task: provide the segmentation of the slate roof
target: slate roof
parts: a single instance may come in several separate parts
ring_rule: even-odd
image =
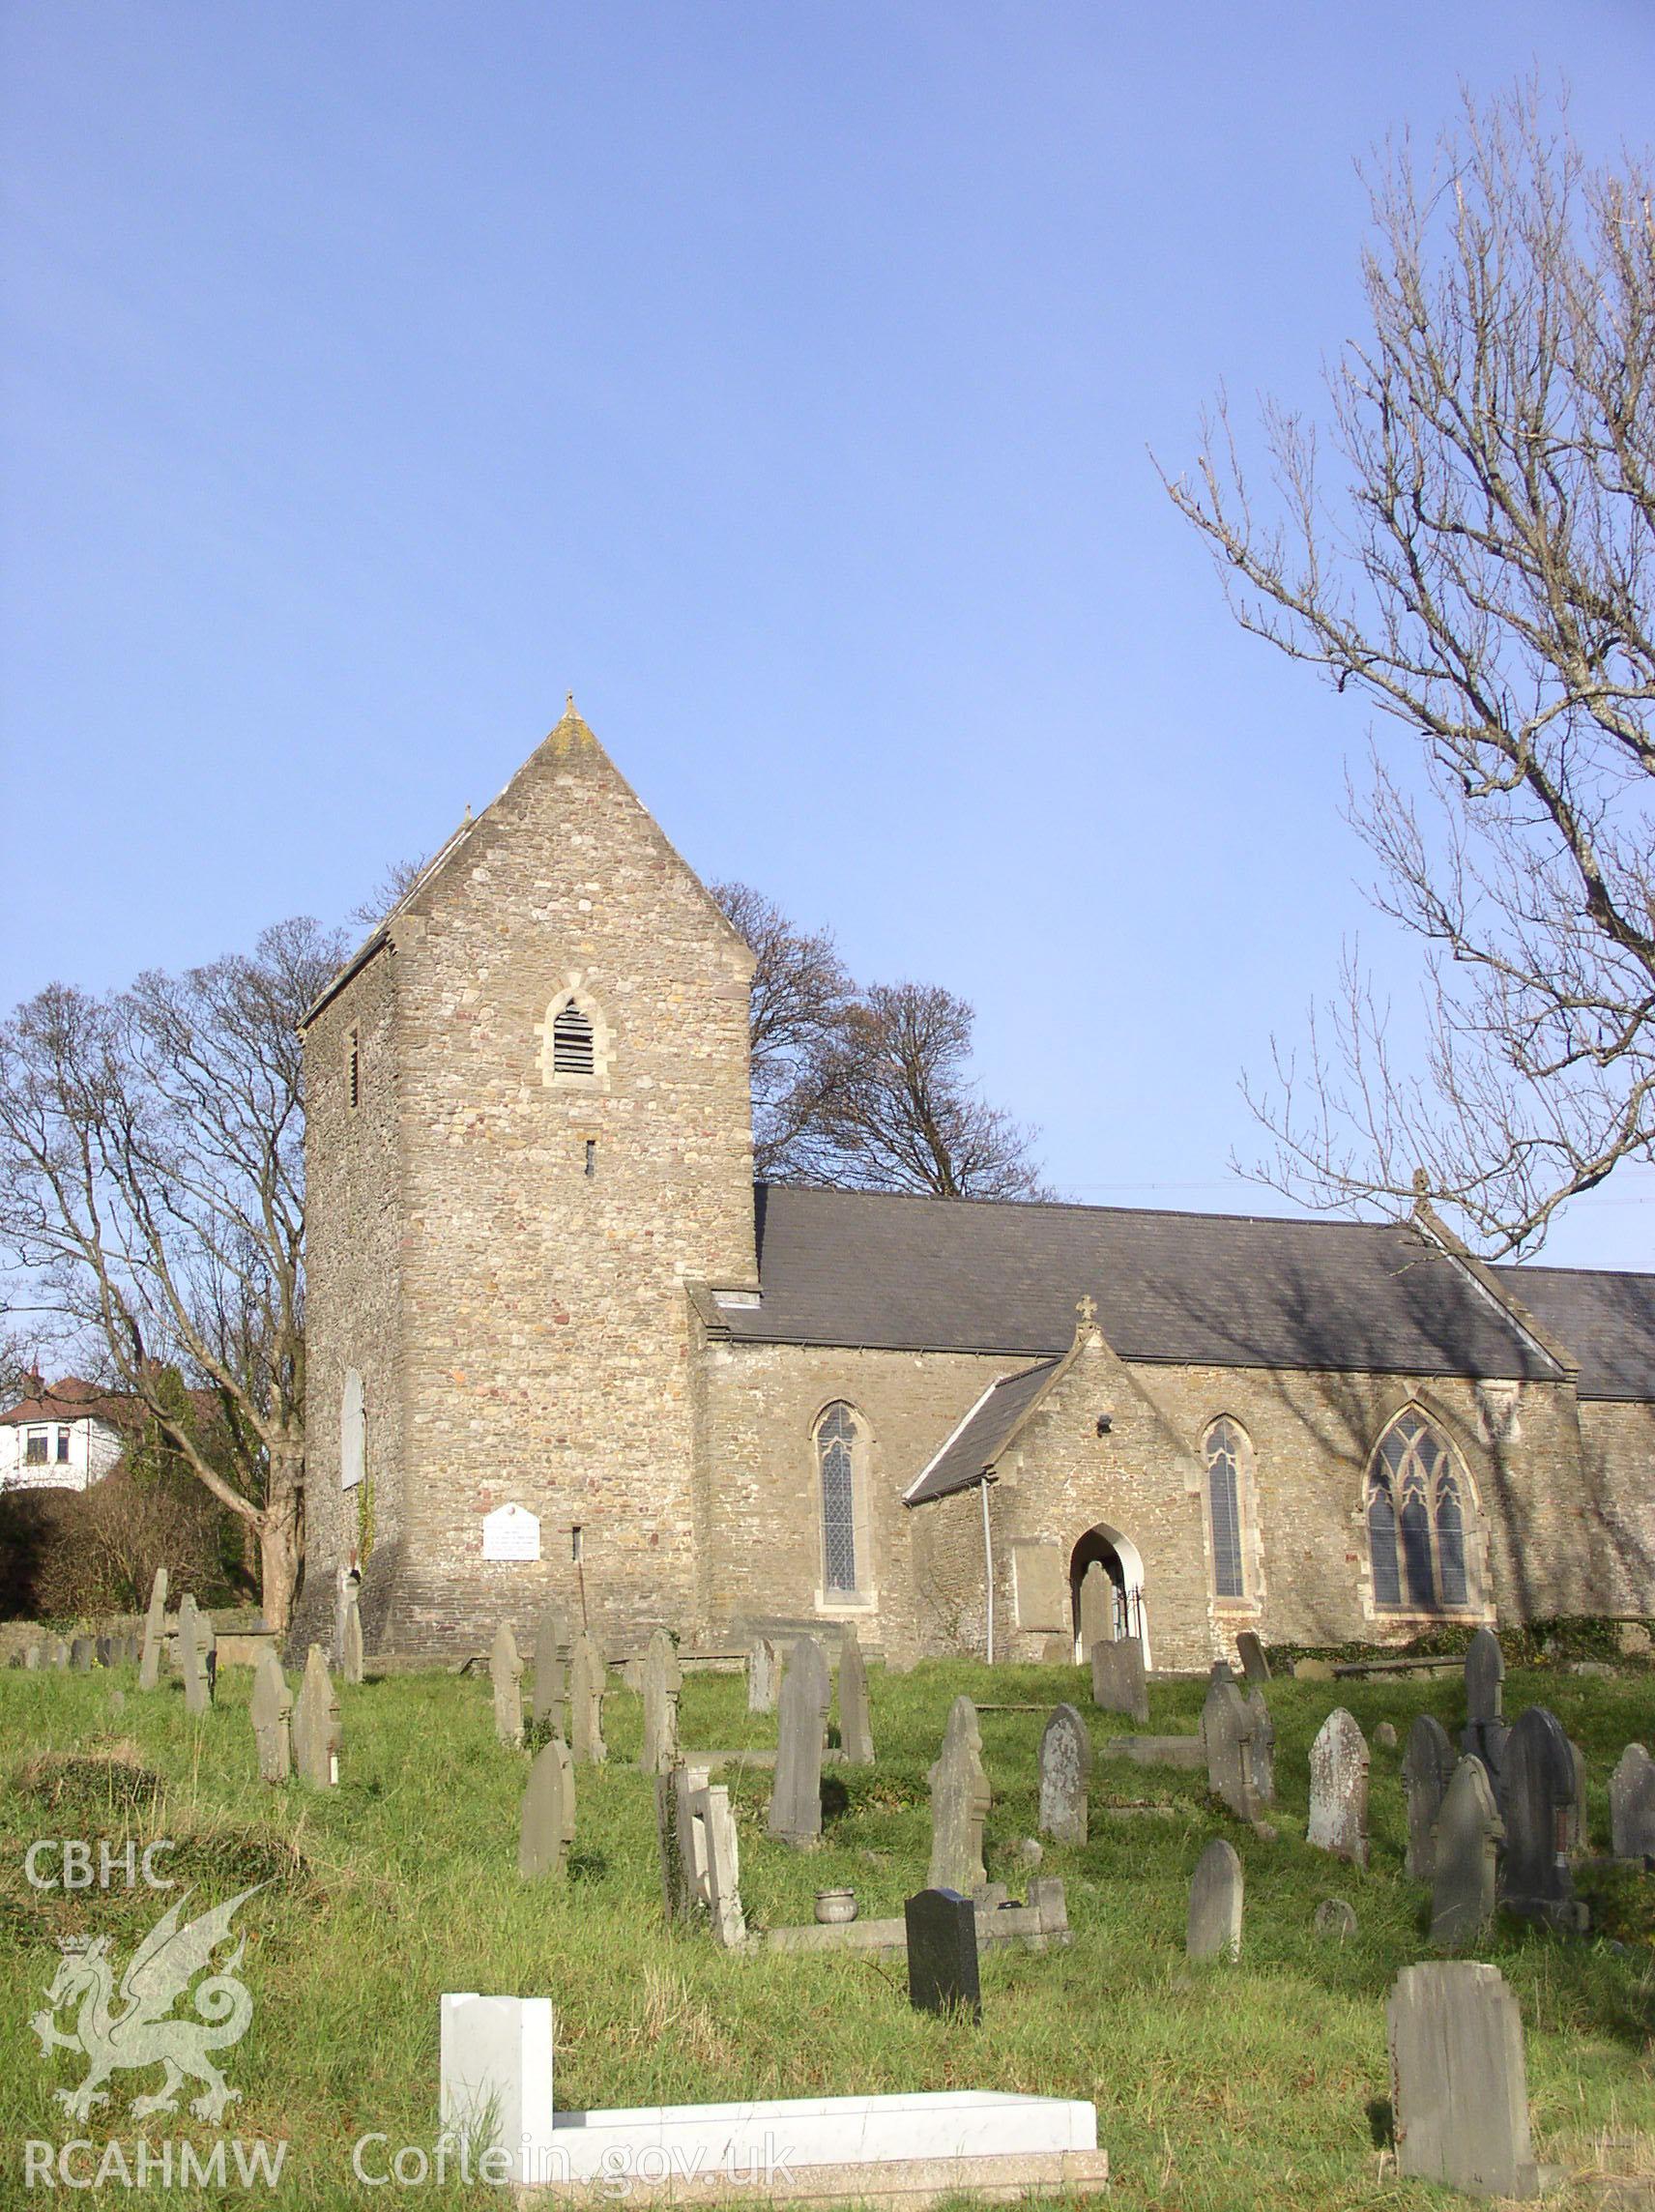
[[[135,1400],[127,1394],[113,1393],[81,1378],[70,1376],[48,1387],[44,1385],[0,1414],[0,1425],[69,1424],[90,1417],[117,1427],[130,1425],[140,1415]]]
[[[1050,1359],[998,1380],[985,1392],[962,1423],[905,1494],[905,1502],[915,1505],[969,1485],[997,1458],[1023,1418],[1043,1393],[1060,1362]]]
[[[1655,1401],[1655,1275],[1525,1266],[1495,1268],[1537,1321],[1563,1343],[1580,1363],[1579,1393],[1582,1398]]]
[[[760,1184],[757,1190],[761,1300],[720,1309],[734,1341],[988,1352],[1031,1358],[1066,1353],[1073,1339],[1076,1299],[1089,1292],[1108,1341],[1123,1358],[1146,1362],[1383,1371],[1526,1380],[1555,1379],[1557,1367],[1465,1270],[1407,1224],[1372,1225],[1043,1204],[958,1201]]]

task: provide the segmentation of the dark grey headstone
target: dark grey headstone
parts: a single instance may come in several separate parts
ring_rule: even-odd
[[[1367,1816],[1369,1753],[1359,1726],[1345,1708],[1334,1708],[1312,1743],[1310,1755],[1310,1803],[1306,1836],[1308,1843],[1365,1868],[1368,1856]]]
[[[1573,1750],[1558,1719],[1544,1706],[1529,1706],[1507,1733],[1500,1803],[1506,1829],[1506,1848],[1500,1871],[1501,1897],[1510,1910],[1521,1916],[1561,1922],[1575,1918],[1573,1885],[1568,1857],[1573,1831],[1577,1779]]]
[[[1502,1719],[1504,1660],[1497,1638],[1490,1628],[1480,1627],[1473,1636],[1464,1664],[1467,1717],[1461,1743],[1462,1751],[1481,1760],[1497,1799],[1503,1796],[1505,1745],[1509,1732]]]
[[[76,1636],[72,1641],[70,1648],[70,1664],[74,1671],[91,1672],[96,1656],[96,1640],[90,1636]]]
[[[1236,1636],[1236,1646],[1246,1679],[1250,1682],[1262,1684],[1271,1680],[1271,1671],[1260,1637],[1254,1630],[1242,1630]]]
[[[1251,1822],[1261,1818],[1263,1806],[1253,1765],[1254,1719],[1226,1664],[1221,1662],[1222,1675],[1216,1666],[1202,1714],[1201,1734],[1205,1754],[1209,1789],[1238,1819]]]
[[[822,1830],[821,1775],[827,1718],[831,1699],[831,1676],[822,1645],[814,1637],[798,1638],[787,1653],[778,1695],[778,1742],[769,1819],[769,1834],[798,1848],[809,1848],[819,1840]]]
[[[905,1906],[910,1999],[913,2008],[933,2013],[968,2012],[974,2022],[982,2019],[975,1915],[972,1898],[947,1888],[929,1888],[907,1900]]]
[[[1141,1724],[1148,1723],[1148,1707],[1147,1679],[1142,1640],[1135,1635],[1113,1641],[1103,1640],[1092,1644],[1090,1659],[1092,1703],[1102,1709],[1129,1714]]]
[[[1238,1854],[1226,1839],[1211,1842],[1198,1862],[1192,1879],[1186,1930],[1186,1956],[1199,1960],[1238,1956],[1242,1932],[1243,1872]]]
[[[1041,1834],[1060,1844],[1086,1844],[1089,1833],[1089,1782],[1091,1764],[1091,1745],[1084,1720],[1074,1706],[1060,1703],[1043,1732],[1039,1755],[1038,1826]]]
[[[94,1641],[96,1661],[99,1667],[109,1670],[116,1662],[116,1640],[112,1635],[104,1634],[96,1637]]]
[[[1531,2150],[1522,2023],[1516,1999],[1493,1965],[1469,1962],[1447,1962],[1406,1966],[1394,1986],[1387,2006],[1398,2174],[1503,2197],[1525,2199],[1538,2195],[1538,2177]]]
[[[1458,1762],[1436,1819],[1429,1848],[1432,1870],[1432,1943],[1442,1949],[1460,1949],[1478,1941],[1493,1922],[1495,1913],[1498,1854],[1506,1833],[1482,1761],[1467,1754]]]
[[[1655,1761],[1641,1743],[1628,1744],[1611,1776],[1609,1790],[1611,1826],[1611,1848],[1615,1857],[1636,1863],[1655,1860]]]
[[[1427,1883],[1432,1880],[1432,1833],[1455,1766],[1455,1753],[1445,1728],[1431,1714],[1420,1714],[1411,1725],[1401,1767],[1408,1808],[1408,1837],[1404,1870],[1412,1878]]]
[[[848,1764],[871,1765],[875,1759],[865,1662],[854,1628],[842,1634],[838,1684],[840,1748]]]

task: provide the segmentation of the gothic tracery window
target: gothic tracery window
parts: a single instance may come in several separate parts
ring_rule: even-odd
[[[857,1418],[850,1406],[841,1401],[828,1406],[817,1424],[816,1446],[820,1473],[825,1589],[829,1593],[848,1594],[858,1590],[856,1515],[856,1474]]]
[[[1379,1609],[1432,1612],[1463,1608],[1470,1602],[1466,1559],[1466,1511],[1464,1482],[1442,1435],[1424,1415],[1409,1408],[1395,1417],[1380,1439],[1368,1476],[1366,1510],[1374,1602]]]

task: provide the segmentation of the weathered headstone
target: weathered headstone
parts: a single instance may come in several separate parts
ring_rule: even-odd
[[[186,1711],[196,1718],[204,1715],[211,1707],[213,1684],[209,1674],[207,1636],[211,1631],[191,1599],[187,1598],[181,1610],[178,1634],[180,1658],[183,1674]]]
[[[1467,1649],[1464,1670],[1467,1719],[1462,1737],[1462,1750],[1481,1760],[1497,1799],[1503,1792],[1504,1746],[1508,1732],[1502,1719],[1504,1661],[1498,1639],[1486,1625],[1475,1632]]]
[[[1640,1864],[1655,1860],[1655,1761],[1640,1742],[1627,1745],[1611,1776],[1609,1790],[1611,1829],[1611,1847],[1614,1857]]]
[[[980,2023],[981,2007],[975,1911],[971,1897],[946,1887],[932,1886],[906,1901],[905,1908],[910,2001],[914,2009],[942,2014],[965,2012]]]
[[[523,1736],[521,1686],[523,1667],[512,1629],[508,1623],[501,1622],[492,1644],[489,1667],[492,1689],[494,1721],[497,1739],[508,1744],[520,1744]]]
[[[1495,1966],[1471,1962],[1443,1962],[1404,1967],[1386,2003],[1398,2174],[1503,2197],[1529,2198],[1538,2193],[1538,2177],[1531,2150],[1522,2023],[1515,1997]]]
[[[314,1788],[336,1786],[341,1736],[338,1702],[320,1644],[309,1645],[303,1681],[293,1712],[291,1735],[294,1767],[300,1779]]]
[[[1254,1719],[1226,1666],[1222,1677],[1215,1669],[1202,1714],[1201,1738],[1206,1761],[1209,1790],[1239,1819],[1252,1822],[1261,1817],[1263,1806],[1253,1763]]]
[[[1407,1801],[1408,1833],[1404,1871],[1415,1880],[1428,1883],[1433,1879],[1432,1832],[1455,1768],[1455,1753],[1446,1731],[1434,1715],[1420,1714],[1411,1725],[1403,1760],[1402,1774]]]
[[[831,1676],[822,1645],[814,1637],[799,1637],[787,1652],[778,1694],[778,1745],[769,1818],[769,1834],[801,1848],[816,1844],[822,1832],[821,1775],[827,1718],[831,1699]]]
[[[562,1613],[550,1602],[541,1611],[537,1623],[535,1637],[532,1715],[536,1722],[551,1721],[553,1734],[564,1734],[564,1710],[566,1689],[562,1650],[566,1638]]]
[[[643,1669],[643,1744],[639,1765],[648,1774],[665,1773],[678,1761],[679,1703],[683,1679],[673,1639],[663,1627],[656,1627],[650,1639]]]
[[[1498,1797],[1506,1828],[1506,1848],[1500,1870],[1501,1898],[1509,1909],[1520,1916],[1562,1922],[1574,1919],[1575,1907],[1568,1853],[1573,1827],[1577,1778],[1571,1744],[1557,1718],[1544,1706],[1528,1706],[1507,1732],[1504,1745],[1505,1769]]]
[[[1147,1724],[1148,1710],[1147,1680],[1142,1641],[1137,1635],[1093,1643],[1090,1651],[1092,1703],[1101,1709],[1128,1713],[1141,1724]]]
[[[342,1642],[341,1666],[343,1679],[349,1684],[361,1684],[364,1678],[364,1648],[360,1608],[358,1585],[354,1577],[349,1579],[346,1586]]]
[[[1267,1807],[1275,1803],[1274,1777],[1275,1730],[1262,1688],[1255,1684],[1248,1693],[1245,1702],[1253,1727],[1252,1757],[1253,1778],[1259,1800]]]
[[[1114,1640],[1116,1608],[1114,1584],[1100,1561],[1093,1560],[1083,1575],[1079,1603],[1081,1645],[1083,1663],[1089,1663],[1094,1644]]]
[[[1256,1631],[1245,1629],[1236,1635],[1236,1646],[1246,1679],[1252,1683],[1263,1684],[1271,1680],[1271,1671],[1261,1640]]]
[[[848,1629],[842,1636],[838,1680],[839,1726],[840,1745],[846,1762],[855,1765],[872,1765],[875,1755],[872,1735],[866,1667],[856,1632]]]
[[[692,1812],[701,1831],[700,1853],[705,1870],[706,1901],[714,1938],[725,1949],[739,1949],[746,1940],[746,1929],[740,1890],[739,1842],[726,1786],[705,1786],[694,1794]]]
[[[1306,1837],[1308,1843],[1365,1868],[1368,1857],[1367,1819],[1369,1752],[1359,1726],[1345,1708],[1334,1708],[1312,1743],[1310,1755],[1310,1802]]]
[[[249,1714],[254,1734],[261,1779],[272,1785],[285,1783],[291,1775],[290,1726],[294,1701],[276,1653],[267,1648],[259,1657],[255,1669]]]
[[[563,1876],[575,1830],[575,1794],[573,1758],[563,1739],[554,1737],[544,1744],[533,1761],[522,1799],[518,1865],[523,1878]]]
[[[1207,1846],[1197,1864],[1191,1885],[1186,1933],[1186,1955],[1197,1960],[1238,1956],[1241,1939],[1244,1885],[1242,1864],[1234,1847],[1226,1839],[1218,1839]]]
[[[748,1664],[748,1712],[769,1712],[776,1709],[779,1676],[779,1654],[774,1643],[765,1637],[756,1637],[752,1643]]]
[[[166,1567],[159,1567],[153,1579],[145,1621],[140,1667],[139,1687],[143,1690],[154,1690],[158,1685],[165,1634],[166,1600],[169,1577]]]
[[[1388,1721],[1381,1721],[1376,1726],[1373,1735],[1373,1743],[1376,1748],[1393,1752],[1397,1747],[1399,1739],[1394,1725]]]
[[[1473,1755],[1465,1755],[1457,1764],[1436,1819],[1429,1847],[1432,1888],[1431,1940],[1439,1948],[1460,1949],[1477,1941],[1494,1921],[1496,1903],[1498,1853],[1506,1834],[1485,1767]]]
[[[606,1656],[590,1630],[583,1629],[573,1641],[569,1672],[571,1749],[576,1764],[601,1764],[607,1761],[607,1749],[602,1731],[602,1705],[607,1684]]]
[[[959,1891],[969,1896],[984,1884],[983,1828],[993,1799],[981,1757],[981,1743],[977,1713],[970,1697],[960,1694],[950,1709],[941,1756],[929,1770],[932,1830],[929,1886],[934,1891]]]
[[[89,1635],[75,1636],[72,1641],[70,1650],[70,1664],[74,1671],[91,1672],[95,1658],[95,1639]]]
[[[668,1921],[688,1921],[709,1903],[706,1877],[704,1826],[695,1819],[695,1800],[710,1783],[707,1767],[687,1767],[681,1763],[655,1778],[655,1801],[663,1903]]]
[[[94,1638],[95,1656],[98,1667],[107,1670],[116,1663],[116,1640],[111,1634],[101,1634]]]
[[[1343,1944],[1357,1933],[1358,1922],[1354,1908],[1344,1899],[1328,1898],[1320,1903],[1313,1917],[1314,1932],[1325,1938]]]
[[[171,1651],[171,1662],[174,1673],[184,1679],[187,1674],[189,1653],[195,1648],[198,1609],[192,1593],[187,1592],[181,1600],[175,1621]]]
[[[1045,1728],[1039,1751],[1038,1828],[1041,1834],[1060,1844],[1086,1844],[1089,1834],[1089,1781],[1091,1764],[1091,1744],[1084,1720],[1074,1706],[1060,1703]]]
[[[24,1647],[19,1664],[27,1671],[38,1671],[42,1667],[44,1646],[42,1641],[32,1641]]]

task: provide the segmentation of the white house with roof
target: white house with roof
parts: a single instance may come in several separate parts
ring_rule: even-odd
[[[124,1430],[131,1420],[130,1403],[82,1379],[69,1376],[50,1387],[37,1382],[20,1402],[0,1415],[0,1492],[27,1489],[66,1489],[83,1492],[108,1474],[121,1458],[125,1445]]]

